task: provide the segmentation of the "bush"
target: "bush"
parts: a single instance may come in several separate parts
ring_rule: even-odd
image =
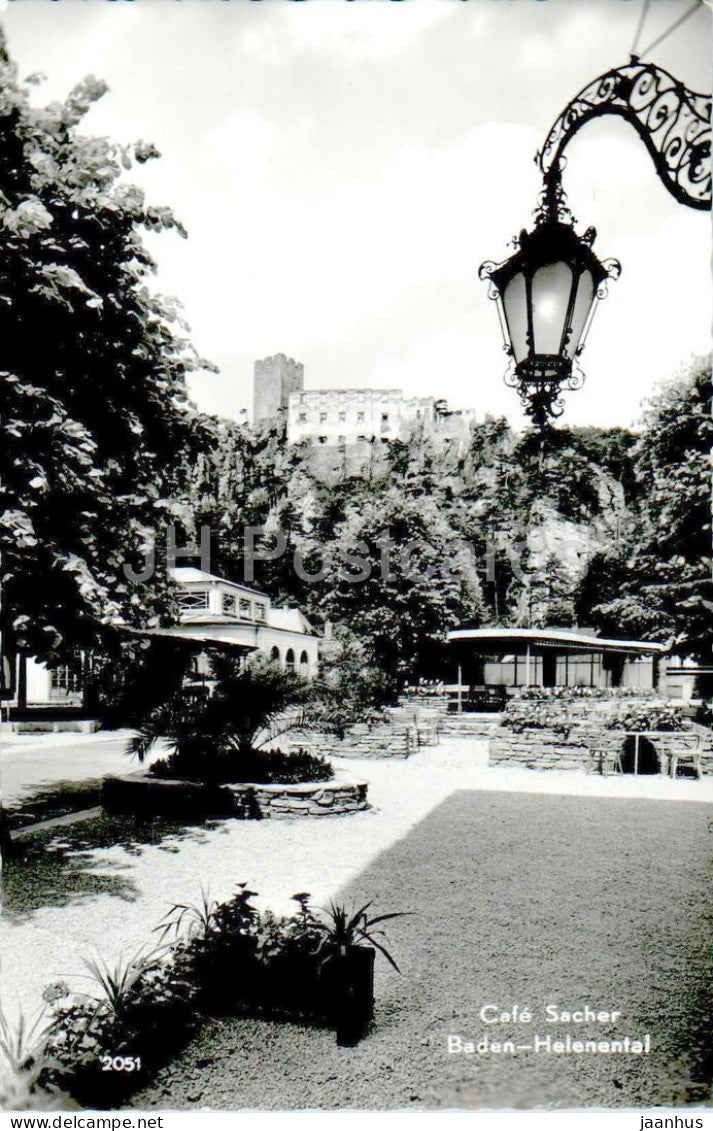
[[[653,731],[672,732],[679,732],[686,729],[687,725],[681,706],[651,704],[651,706],[636,706],[620,710],[609,717],[605,724],[608,729],[612,729],[635,732]]]
[[[580,686],[564,687],[537,687],[524,688],[513,698],[514,702],[524,701],[547,702],[577,702],[589,700],[620,699],[652,699],[656,697],[656,692],[652,689],[620,688],[596,688]]]
[[[290,1019],[322,1025],[334,1025],[341,957],[349,947],[365,943],[376,948],[398,970],[386,946],[382,924],[399,913],[369,917],[369,904],[354,911],[333,904],[323,915],[312,910],[307,892],[294,895],[299,910],[287,917],[257,910],[252,901],[256,894],[240,883],[231,899],[218,903],[202,893],[199,903],[174,904],[156,929],[162,943],[155,949],[110,967],[96,962],[87,962],[98,991],[95,995],[71,995],[63,982],[47,988],[44,999],[54,1008],[48,1038],[33,1056],[42,1085],[52,1090],[61,1086],[84,1105],[111,1109],[125,1101],[130,1092],[145,1084],[159,1065],[169,1059],[206,1014],[241,1014]],[[130,1058],[136,1067],[129,1071],[103,1071],[103,1059]]]
[[[383,707],[395,703],[397,698],[397,688],[393,679],[382,669],[369,662],[365,648],[354,635],[342,628],[339,640],[335,642],[333,654],[325,658],[322,668],[322,678],[311,687],[307,702],[306,719],[307,724],[343,737],[348,727],[356,723],[375,722],[383,716]]]
[[[192,695],[185,689],[171,696],[161,706],[147,713],[126,751],[141,761],[157,741],[165,739],[173,753],[164,761],[163,776],[178,775],[203,781],[220,782],[237,782],[251,780],[243,766],[255,758],[255,754],[277,735],[301,722],[299,710],[309,693],[308,685],[294,675],[284,672],[261,656],[253,657],[246,663],[226,654],[216,654],[211,661],[215,678],[212,694]]]
[[[326,758],[311,753],[303,748],[287,753],[277,750],[255,751],[224,764],[218,763],[211,780],[215,782],[265,784],[296,784],[332,780],[334,776],[333,766]],[[163,759],[156,760],[150,767],[150,773],[161,778],[175,778],[187,780],[205,780],[204,766],[197,767],[194,759],[177,751]]]

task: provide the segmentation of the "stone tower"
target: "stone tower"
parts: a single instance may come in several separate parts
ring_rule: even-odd
[[[254,361],[254,407],[253,418],[255,424],[275,418],[281,409],[287,409],[290,393],[304,390],[304,366],[281,353],[264,359]]]

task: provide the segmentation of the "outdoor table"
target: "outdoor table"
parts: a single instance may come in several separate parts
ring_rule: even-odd
[[[624,732],[626,737],[634,737],[634,775],[638,775],[639,753],[639,744],[642,737],[651,740],[668,738],[676,732],[667,731],[641,730],[639,731],[632,730]],[[656,751],[659,762],[660,772],[665,774],[666,768],[662,766],[662,756]]]

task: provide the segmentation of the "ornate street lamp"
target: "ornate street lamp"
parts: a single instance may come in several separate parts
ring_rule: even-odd
[[[560,392],[581,388],[585,377],[578,364],[598,301],[606,295],[608,280],[617,278],[622,270],[617,260],[600,261],[592,248],[596,233],[594,227],[578,236],[561,187],[563,149],[584,123],[603,114],[618,114],[633,124],[645,143],[663,183],[679,202],[698,209],[711,208],[710,126],[711,98],[688,90],[668,73],[633,56],[629,65],[603,74],[576,96],[556,121],[536,159],[544,175],[544,186],[532,231],[521,230],[514,255],[500,263],[489,261],[480,266],[480,277],[489,281],[489,296],[496,301],[507,354],[511,360],[504,381],[518,390],[526,413],[540,429],[564,411]]]
[[[500,264],[485,262],[480,269],[480,277],[490,281],[489,296],[496,301],[506,349],[511,361],[505,376],[505,384],[518,389],[525,412],[542,429],[549,418],[562,415],[564,406],[559,394],[564,389],[575,390],[583,385],[584,375],[577,364],[599,299],[606,295],[608,278],[617,278],[621,268],[616,260],[600,261],[591,247],[597,233],[591,227],[581,237],[577,234],[565,204],[558,179],[547,184],[534,229],[530,232],[523,229],[517,241],[515,254]]]

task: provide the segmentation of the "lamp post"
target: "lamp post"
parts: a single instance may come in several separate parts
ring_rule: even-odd
[[[535,157],[545,179],[532,231],[521,230],[514,255],[499,263],[488,261],[481,265],[479,276],[489,282],[489,296],[495,300],[509,363],[504,382],[518,390],[525,412],[541,430],[564,410],[561,392],[581,388],[585,378],[578,364],[599,299],[606,296],[608,280],[618,278],[622,267],[614,258],[600,262],[592,247],[597,232],[591,227],[578,236],[562,187],[563,151],[584,123],[605,114],[617,114],[632,124],[646,145],[662,183],[680,203],[698,209],[711,209],[710,147],[711,143],[711,97],[690,91],[662,69],[632,57],[628,65],[605,73],[587,86],[566,107],[549,132],[541,152]]]

